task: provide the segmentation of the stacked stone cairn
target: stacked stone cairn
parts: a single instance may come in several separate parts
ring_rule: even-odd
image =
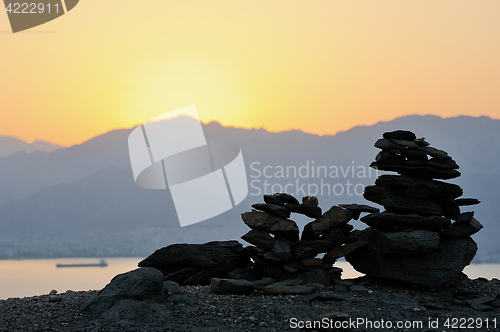
[[[252,262],[246,268],[256,278],[270,277],[277,280],[300,279],[305,282],[319,283],[327,286],[335,279],[339,279],[343,270],[333,266],[336,260],[366,243],[365,239],[358,239],[357,232],[352,232],[353,226],[347,223],[352,219],[358,219],[361,212],[379,212],[379,210],[370,206],[354,204],[335,206],[323,214],[316,197],[307,196],[303,198],[301,204],[294,196],[284,193],[276,193],[272,195],[264,195],[264,203],[252,204],[253,210],[242,214],[242,218],[246,225],[252,229],[241,238],[253,245],[245,248]],[[291,213],[298,213],[316,219],[306,224],[299,240],[299,229],[295,221],[289,219]],[[326,254],[321,258],[315,257],[322,253]]]
[[[318,204],[318,198],[309,196],[304,197],[301,203],[291,195],[284,193],[276,193],[272,195],[264,195],[265,203],[253,204],[254,210],[242,214],[242,220],[252,229],[241,238],[253,245],[245,247],[237,241],[216,241],[203,244],[174,244],[157,250],[138,264],[139,267],[147,267],[159,269],[167,281],[173,281],[181,285],[210,285],[215,292],[221,293],[240,294],[257,288],[275,294],[295,294],[308,293],[314,290],[314,286],[319,284],[325,287],[341,277],[342,269],[332,266],[337,259],[366,244],[366,240],[359,238],[359,231],[353,231],[353,226],[347,223],[353,219],[358,219],[362,212],[369,213],[379,212],[379,209],[365,205],[353,204],[334,206],[324,214]],[[304,227],[301,238],[297,224],[289,218],[292,213],[298,213],[314,219]],[[322,258],[316,257],[322,253],[326,254]]]
[[[474,212],[461,212],[459,207],[481,203],[475,198],[459,198],[464,193],[460,186],[437,180],[451,179],[460,176],[456,162],[444,151],[431,147],[425,138],[417,139],[413,132],[399,130],[385,133],[374,145],[382,150],[370,166],[379,170],[397,172],[398,175],[380,175],[373,186],[365,187],[364,196],[367,200],[383,205],[385,212],[370,213],[360,219],[370,227],[360,232],[360,239],[366,240],[368,244],[350,253],[346,258],[356,270],[371,277],[392,279],[418,286],[436,287],[453,281],[460,275],[463,268],[471,262],[477,250],[477,246],[470,236],[484,227],[473,217]]]

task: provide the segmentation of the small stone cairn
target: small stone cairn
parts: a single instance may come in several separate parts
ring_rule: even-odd
[[[459,207],[481,203],[475,198],[459,198],[464,193],[460,186],[435,179],[451,179],[460,176],[456,162],[444,151],[432,147],[423,138],[417,139],[413,132],[399,130],[385,133],[374,145],[381,150],[370,166],[379,170],[397,172],[398,175],[380,175],[374,185],[365,188],[364,197],[368,200],[384,206],[385,212],[370,213],[360,219],[370,227],[361,232],[360,239],[365,239],[369,243],[346,256],[346,258],[356,270],[372,277],[393,279],[418,286],[436,287],[454,280],[471,261],[477,250],[477,246],[470,236],[484,227],[473,217],[474,212],[461,212]]]
[[[343,270],[332,266],[335,261],[357,248],[366,244],[365,239],[358,239],[358,231],[352,232],[353,226],[347,223],[352,219],[358,219],[361,212],[379,212],[379,210],[370,206],[354,204],[335,206],[323,214],[316,197],[307,196],[303,198],[301,204],[294,196],[284,193],[263,196],[265,203],[253,204],[254,210],[242,214],[242,219],[251,230],[247,234],[243,235],[242,239],[253,245],[245,248],[252,262],[246,267],[252,275],[259,278],[270,277],[279,281],[289,279],[301,279],[305,282],[321,283],[327,287],[332,279],[339,279]],[[299,229],[296,223],[289,218],[292,212],[302,214],[315,220],[305,225],[302,235],[299,240]],[[321,258],[315,257],[322,253],[326,254]]]

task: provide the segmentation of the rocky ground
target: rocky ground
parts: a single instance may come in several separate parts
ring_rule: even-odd
[[[209,286],[184,286],[177,289],[171,288],[164,300],[159,303],[144,301],[144,305],[148,307],[148,315],[138,316],[136,312],[123,312],[119,315],[93,318],[80,309],[98,291],[57,293],[27,298],[13,298],[0,301],[0,331],[181,331],[272,331],[305,330],[315,321],[323,323],[325,327],[333,326],[333,331],[500,331],[500,281],[496,279],[490,281],[481,278],[469,281],[466,277],[452,285],[435,289],[421,289],[361,277],[357,279],[340,280],[334,285],[324,288],[319,285],[314,293],[303,295],[275,295],[265,294],[257,290],[247,295],[221,295],[213,293]],[[310,330],[322,330],[318,325]],[[343,324],[344,328],[334,328]]]

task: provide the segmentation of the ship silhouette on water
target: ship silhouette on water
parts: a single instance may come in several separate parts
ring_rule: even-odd
[[[85,263],[67,264],[62,264],[60,263],[56,264],[57,269],[58,268],[73,267],[106,267],[108,266],[107,262],[103,259],[102,259],[98,262],[100,263]]]

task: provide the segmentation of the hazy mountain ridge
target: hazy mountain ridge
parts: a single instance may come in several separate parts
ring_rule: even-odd
[[[94,251],[94,255],[145,255],[159,246],[175,242],[201,242],[218,239],[239,238],[247,229],[238,215],[251,209],[250,205],[262,199],[251,186],[249,196],[237,207],[221,215],[190,227],[180,228],[169,191],[144,190],[135,185],[129,162],[127,139],[130,130],[122,129],[101,135],[79,145],[49,153],[14,154],[0,159],[0,186],[0,228],[3,238],[0,247],[7,245],[17,248],[10,255],[26,256],[71,239],[81,245],[66,244],[50,255],[77,256]],[[500,231],[496,226],[496,219],[500,212],[496,199],[500,194],[500,174],[497,167],[500,147],[495,143],[500,141],[500,119],[461,117],[446,119],[434,116],[408,116],[391,121],[360,127],[333,135],[320,136],[296,131],[274,133],[261,129],[242,129],[222,126],[215,122],[203,125],[207,141],[231,141],[242,147],[249,180],[268,181],[280,186],[299,180],[301,184],[325,182],[343,184],[348,180],[365,185],[374,184],[375,173],[369,178],[319,178],[301,179],[256,177],[256,168],[262,171],[265,166],[275,169],[279,166],[305,167],[313,162],[317,166],[368,167],[378,151],[372,144],[386,131],[405,129],[414,131],[419,137],[423,136],[435,147],[447,151],[461,167],[462,177],[453,181],[464,187],[464,197],[478,197],[483,203],[463,210],[473,210],[486,229],[474,236],[484,256],[489,251],[500,251],[496,238],[500,235]],[[356,195],[331,195],[319,195],[320,205],[324,210],[335,204],[355,202],[375,205]],[[302,227],[309,218],[297,216],[293,218]],[[38,250],[18,251],[21,246],[36,245]],[[358,228],[365,228],[364,223],[352,222]]]
[[[31,143],[26,142],[17,138],[8,136],[0,136],[0,157],[4,157],[18,152],[24,152],[29,153],[37,151],[41,152],[45,152],[49,153],[59,149],[63,149],[64,147],[59,145],[48,142],[41,140],[37,140]]]

